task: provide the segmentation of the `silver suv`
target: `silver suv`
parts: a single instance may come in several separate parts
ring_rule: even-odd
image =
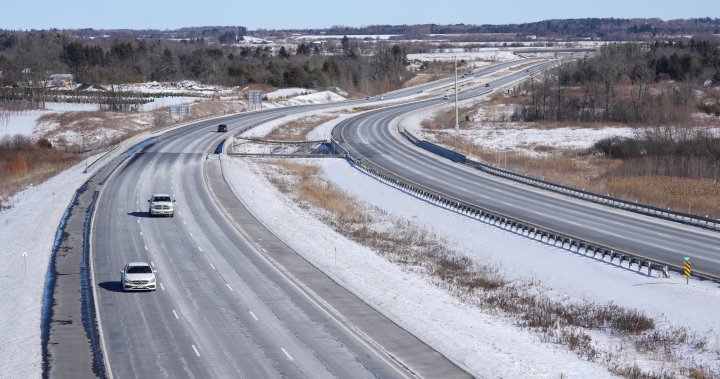
[[[131,262],[126,265],[121,273],[121,283],[124,291],[137,290],[156,290],[156,278],[155,274],[156,270],[153,270],[149,264],[145,262]]]
[[[151,217],[157,215],[162,215],[167,216],[174,217],[174,204],[175,200],[172,200],[170,194],[154,194],[149,201],[149,208],[148,212]]]

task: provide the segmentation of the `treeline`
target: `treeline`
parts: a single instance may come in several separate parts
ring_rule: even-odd
[[[252,83],[266,84],[278,87],[295,86],[310,88],[340,87],[351,92],[373,93],[397,87],[410,76],[406,73],[406,50],[401,46],[377,45],[373,54],[362,53],[356,43],[344,38],[339,54],[326,55],[318,48],[303,44],[296,49],[282,47],[277,53],[267,46],[258,47],[211,45],[199,39],[193,42],[134,39],[121,38],[112,40],[81,41],[63,33],[0,33],[0,84],[5,86],[22,85],[35,88],[51,73],[72,73],[76,81],[103,85],[152,81],[171,81],[190,79],[205,83],[232,86],[242,86]]]
[[[522,91],[529,94],[529,102],[517,106],[513,116],[514,120],[560,122],[564,121],[637,123],[655,125],[684,123],[699,106],[694,90],[708,80],[720,84],[720,50],[717,40],[692,40],[688,42],[643,44],[613,44],[604,46],[596,56],[579,61],[565,64],[554,70],[548,71],[523,84]]]
[[[519,37],[534,35],[539,37],[576,38],[601,38],[607,40],[623,40],[655,37],[660,35],[664,36],[708,34],[720,34],[720,18],[707,18],[670,20],[666,21],[654,18],[650,19],[592,18],[574,19],[557,19],[518,24],[486,25],[468,25],[464,24],[444,25],[434,24],[412,25],[374,25],[356,28],[352,27],[336,26],[326,29],[317,29],[302,31],[307,33],[316,34],[322,33],[340,35],[388,34],[409,35],[436,34],[491,33],[515,34]]]

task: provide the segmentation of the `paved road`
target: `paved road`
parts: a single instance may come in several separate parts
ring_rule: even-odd
[[[257,249],[256,244],[265,241],[268,253],[286,257],[294,253],[268,233],[257,234],[258,222],[253,233],[240,233],[229,223],[208,192],[203,169],[214,165],[207,158],[219,136],[214,130],[217,122],[204,122],[194,127],[159,138],[145,151],[133,155],[107,182],[98,202],[92,241],[98,304],[109,367],[116,378],[144,377],[173,378],[243,377],[254,378],[286,377],[395,378],[416,374],[432,377],[468,377],[463,371],[350,294],[336,289],[329,293],[337,298],[323,298],[328,303],[341,309],[354,309],[355,314],[339,317],[310,297],[307,291],[289,279]],[[159,289],[152,293],[123,293],[119,284],[120,270],[126,262],[151,261],[158,271]],[[177,201],[175,218],[148,218],[147,199],[155,192],[170,192]],[[305,280],[316,284],[319,294],[336,284],[320,273],[307,270],[309,264],[295,254],[295,264],[287,269],[303,270]],[[236,117],[226,122],[231,129],[289,110],[281,109]],[[362,320],[353,320],[352,316],[361,316]]]
[[[366,113],[348,120],[337,127],[333,132],[334,137],[341,140],[350,150],[373,164],[404,178],[467,202],[608,246],[680,265],[684,255],[691,255],[695,269],[720,276],[720,234],[684,225],[640,215],[579,200],[501,179],[433,155],[414,146],[400,136],[394,125],[395,121],[415,111],[440,104],[443,100],[427,100]],[[492,82],[489,89],[477,88],[461,93],[460,99],[465,99],[504,84],[517,75],[529,74],[521,71],[506,78]]]

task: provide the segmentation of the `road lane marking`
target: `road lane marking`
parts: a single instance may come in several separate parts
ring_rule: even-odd
[[[202,252],[202,248],[199,246],[198,245],[198,250]]]
[[[281,348],[282,351],[290,361],[294,361],[293,357],[283,348]]]
[[[200,357],[199,351],[197,349],[194,344],[190,345],[192,346],[192,348],[194,351],[197,357]]]
[[[249,314],[253,317],[255,321],[258,321],[259,320],[256,316],[252,311],[249,311]]]
[[[172,312],[175,318],[179,320],[179,317],[175,310],[173,308]]]
[[[138,225],[140,222],[139,218],[137,221]]]
[[[186,220],[183,220],[183,224],[187,225],[187,224]]]
[[[267,254],[267,253],[266,249],[261,247],[260,249],[265,253]]]
[[[142,235],[143,237],[143,232],[142,231],[139,232],[141,237]]]
[[[192,239],[193,238],[195,237],[193,235],[192,232],[189,232],[189,233]]]
[[[155,265],[153,261],[151,261],[151,265],[154,269]]]
[[[232,292],[234,292],[234,290],[227,282],[226,285],[230,290]]]
[[[165,288],[163,284],[161,283],[160,282],[160,286],[163,291],[165,290]]]
[[[144,248],[147,252],[148,250],[148,249],[147,245],[144,245]]]
[[[213,270],[217,270],[215,266],[211,263],[209,263]]]

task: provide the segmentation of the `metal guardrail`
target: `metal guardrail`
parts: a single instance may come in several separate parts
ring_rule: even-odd
[[[603,195],[542,180],[475,161],[465,159],[464,164],[484,172],[511,180],[558,193],[604,205],[645,215],[716,231],[720,231],[720,220],[660,208]],[[420,143],[422,141],[405,130],[400,133],[412,143],[418,146],[423,147]]]
[[[303,154],[299,153],[295,154],[283,154],[261,153],[226,153],[230,156],[243,157],[273,158],[344,158],[344,155],[334,154]]]
[[[268,118],[262,119],[247,125],[238,130],[229,138],[230,142],[229,147],[226,151],[230,151],[229,155],[235,153],[231,153],[234,149],[235,142],[235,138],[253,128],[265,123],[287,116],[287,114],[280,114],[282,115],[273,116]]]
[[[495,226],[543,243],[624,267],[622,263],[627,262],[627,269],[631,269],[636,266],[638,272],[642,272],[643,267],[647,268],[647,275],[652,276],[653,269],[664,277],[668,277],[670,270],[683,274],[683,267],[626,251],[610,246],[562,232],[476,205],[464,201],[393,174],[354,155],[339,142],[333,138],[331,142],[336,151],[340,152],[356,167],[371,176],[391,186],[430,203],[449,209],[466,216]],[[704,280],[720,281],[719,276],[693,270],[692,276]]]

